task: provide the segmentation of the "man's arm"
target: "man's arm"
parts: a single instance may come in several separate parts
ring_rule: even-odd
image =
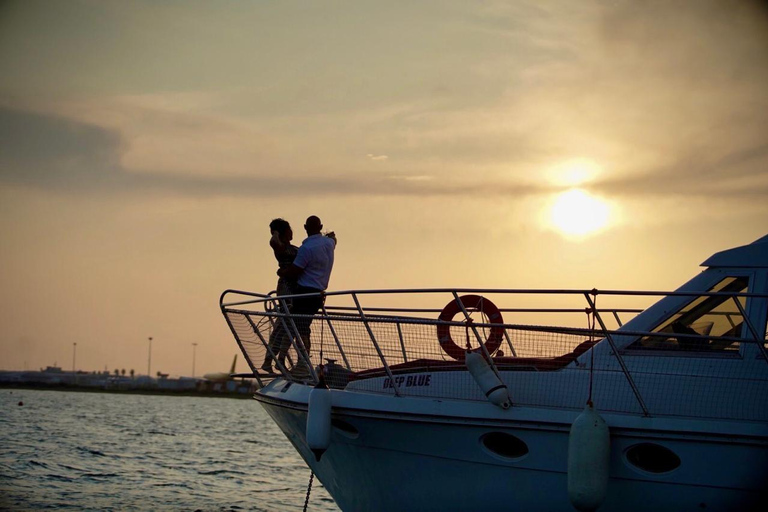
[[[289,267],[278,269],[278,276],[290,279],[297,279],[304,271],[309,262],[310,258],[309,251],[305,245],[301,245],[293,262]]]
[[[277,272],[277,276],[284,277],[290,279],[297,279],[304,271],[304,269],[292,263],[289,267],[283,268],[279,268]]]

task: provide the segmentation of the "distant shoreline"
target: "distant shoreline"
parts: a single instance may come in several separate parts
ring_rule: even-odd
[[[109,389],[90,387],[85,387],[62,384],[20,383],[16,383],[0,382],[0,389],[68,391],[74,392],[97,393],[124,394],[149,395],[192,397],[230,398],[239,399],[249,399],[253,397],[253,393],[224,392],[211,392],[188,390],[138,389]]]

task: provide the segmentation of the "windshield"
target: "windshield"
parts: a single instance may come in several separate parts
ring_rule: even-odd
[[[698,351],[738,351],[740,342],[712,339],[708,337],[742,337],[744,330],[744,319],[738,307],[745,308],[747,298],[732,296],[700,296],[691,301],[652,330],[657,335],[644,337],[631,345],[629,349],[652,349]],[[738,294],[747,292],[749,282],[747,277],[727,277],[708,291]],[[685,335],[698,335],[700,338],[692,338]]]

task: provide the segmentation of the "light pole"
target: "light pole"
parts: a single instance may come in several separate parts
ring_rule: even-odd
[[[72,367],[73,379],[76,383],[77,380],[76,367],[76,348],[77,344],[75,341],[73,344],[73,360]]]
[[[148,337],[149,344],[148,357],[148,376],[152,377],[151,376],[151,358],[152,342],[153,338],[152,337]]]
[[[195,375],[195,361],[196,349],[197,343],[192,343],[193,349],[192,369],[192,376],[194,379]]]

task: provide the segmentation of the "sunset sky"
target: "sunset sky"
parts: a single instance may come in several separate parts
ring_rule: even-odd
[[[71,370],[74,342],[79,370],[126,368],[146,373],[149,336],[153,337],[152,370],[190,376],[193,343],[197,343],[196,373],[226,371],[238,350],[218,308],[219,294],[228,287],[269,293],[276,284],[276,264],[268,244],[270,219],[281,216],[293,223],[296,244],[304,238],[301,227],[307,215],[317,214],[340,239],[330,289],[432,287],[674,289],[699,271],[699,264],[715,251],[749,243],[768,233],[768,10],[764,3],[734,0],[614,1],[183,1],[25,0],[0,4],[0,369],[35,369],[56,363]]]

